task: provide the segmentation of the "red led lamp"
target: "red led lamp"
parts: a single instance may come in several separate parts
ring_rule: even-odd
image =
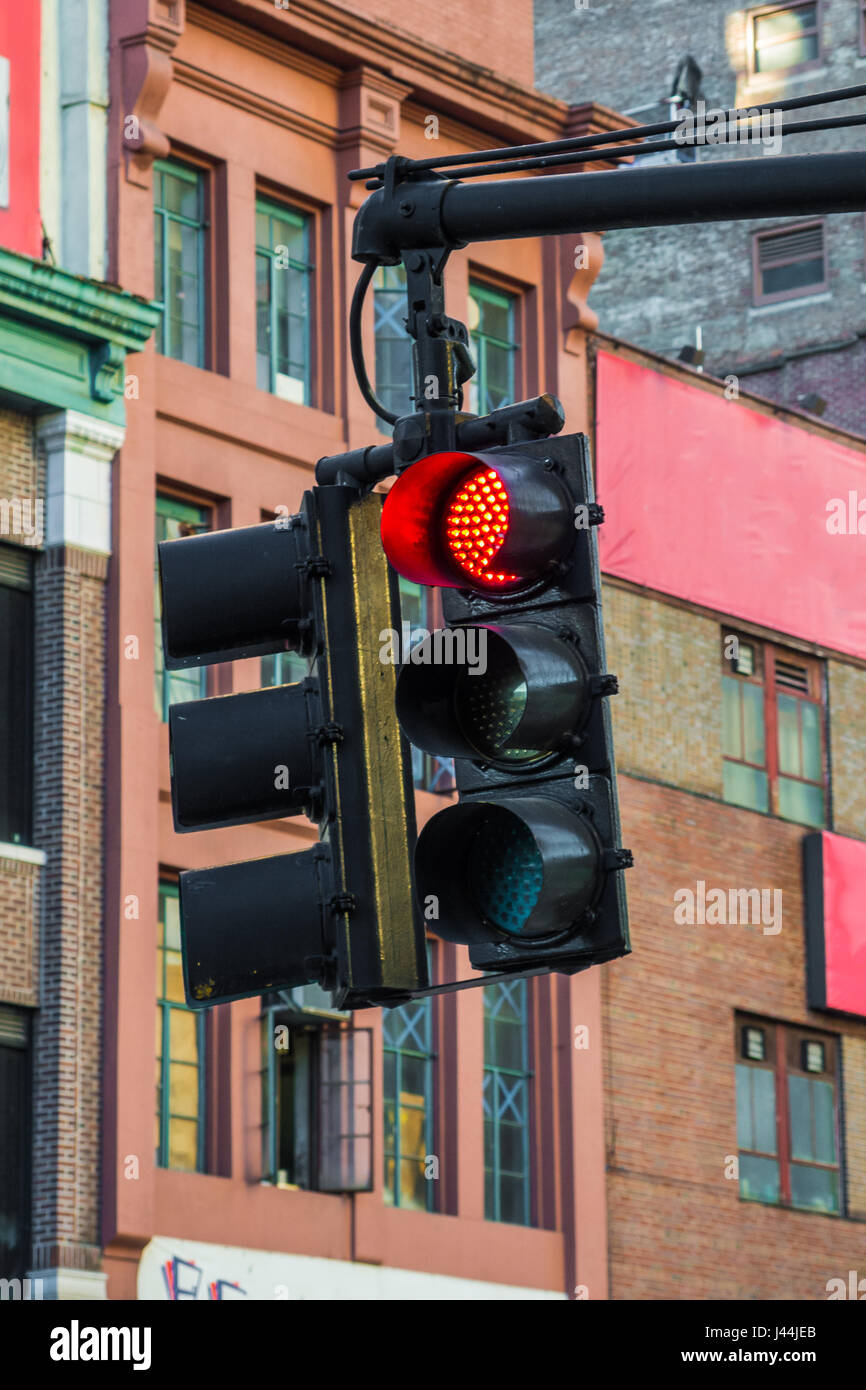
[[[470,454],[454,452],[431,455],[408,467],[395,483],[384,501],[381,528],[383,546],[390,562],[401,575],[419,584],[507,593],[533,583],[562,551],[574,522],[565,488],[538,461],[515,454]]]

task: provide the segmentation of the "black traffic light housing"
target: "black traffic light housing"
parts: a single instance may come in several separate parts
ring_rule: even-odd
[[[424,931],[413,902],[409,854],[415,827],[410,762],[394,713],[396,668],[379,660],[381,629],[399,627],[399,595],[378,538],[382,497],[348,486],[327,486],[305,492],[300,513],[256,526],[163,542],[159,548],[165,664],[169,670],[283,651],[298,651],[311,660],[311,675],[294,684],[176,704],[168,716],[175,830],[187,832],[304,814],[319,825],[320,841],[308,851],[180,874],[181,939],[186,996],[192,1008],[314,982],[332,991],[335,1007],[349,1008],[399,999],[428,983]]]
[[[432,932],[468,944],[473,967],[488,971],[524,970],[542,965],[570,973],[630,951],[623,874],[632,857],[622,848],[608,697],[618,688],[606,669],[595,527],[604,519],[595,501],[587,437],[575,435],[507,445],[473,455],[457,452],[430,456],[402,473],[384,505],[382,539],[395,568],[419,582],[440,584],[447,631],[432,634],[413,651],[398,678],[396,698],[399,721],[410,740],[430,752],[454,758],[460,803],[440,811],[421,829],[414,860],[417,896]],[[475,493],[467,491],[466,478],[478,480]]]

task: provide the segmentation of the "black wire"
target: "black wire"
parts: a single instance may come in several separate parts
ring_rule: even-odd
[[[645,126],[635,126],[554,141],[469,152],[406,162],[404,174],[460,165],[466,159],[483,162],[538,155],[548,155],[567,150],[585,149],[600,145],[670,133],[683,124],[681,116],[676,119]],[[725,112],[726,121],[748,110],[763,112],[791,110],[854,99],[866,95],[866,83],[814,94],[788,98],[771,105],[763,105],[753,108],[731,108]],[[349,172],[349,179],[355,181],[365,178],[382,178],[384,164]]]
[[[366,402],[377,416],[393,426],[399,417],[386,408],[376,397],[368,377],[364,361],[362,331],[362,313],[365,294],[377,267],[373,262],[366,262],[354,288],[349,317],[349,338],[352,365],[359,388]]]
[[[601,148],[585,152],[576,152],[523,160],[509,160],[497,165],[470,166],[457,168],[451,174],[451,178],[483,177],[566,165],[578,162],[587,163],[608,159],[620,159],[630,156],[635,157],[658,151],[695,148],[718,148],[736,143],[751,144],[760,142],[760,134],[753,134],[749,125],[742,128],[745,137],[740,141],[721,141],[717,147],[703,140],[655,140],[608,150]],[[781,136],[818,130],[862,125],[866,124],[866,114],[791,123],[781,131]]]

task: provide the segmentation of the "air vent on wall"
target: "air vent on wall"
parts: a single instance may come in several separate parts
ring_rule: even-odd
[[[809,693],[809,673],[806,667],[783,661],[777,660],[775,664],[776,684],[785,688],[805,693]]]
[[[823,225],[817,224],[813,226],[760,237],[758,243],[759,265],[762,270],[782,262],[807,260],[824,255],[824,232]]]

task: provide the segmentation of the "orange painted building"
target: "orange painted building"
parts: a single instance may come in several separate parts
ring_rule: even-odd
[[[165,676],[154,618],[154,543],[167,536],[257,523],[283,507],[296,512],[318,458],[382,439],[348,369],[347,310],[359,267],[350,258],[353,217],[366,192],[345,174],[398,152],[412,157],[558,137],[613,125],[612,112],[568,106],[533,90],[531,0],[453,0],[428,13],[391,3],[348,8],[324,0],[193,3],[121,0],[111,6],[109,162],[110,279],[164,305],[156,341],[127,361],[127,436],[114,464],[108,646],[103,1234],[109,1297],[607,1297],[607,1269],[599,971],[472,990],[403,1009],[333,1017],[309,989],[279,1000],[246,1000],[197,1016],[184,1009],[177,948],[177,872],[310,847],[318,832],[302,819],[179,836],[172,830],[166,710],[171,701],[297,679],[297,663],[266,659]],[[448,312],[469,324],[481,365],[475,397],[488,406],[552,391],[562,399],[570,432],[587,427],[585,331],[596,324],[584,301],[601,256],[595,236],[477,246],[453,255],[446,275]],[[366,306],[365,349],[381,395],[408,410],[398,274],[389,271]],[[362,1116],[352,1164],[334,1165],[326,1089],[348,1067]],[[449,769],[416,761],[420,823],[450,794]],[[467,975],[465,951],[431,941],[434,980]],[[284,1022],[292,1047],[279,1054],[264,1041]],[[405,590],[406,617],[424,622],[421,594]]]

